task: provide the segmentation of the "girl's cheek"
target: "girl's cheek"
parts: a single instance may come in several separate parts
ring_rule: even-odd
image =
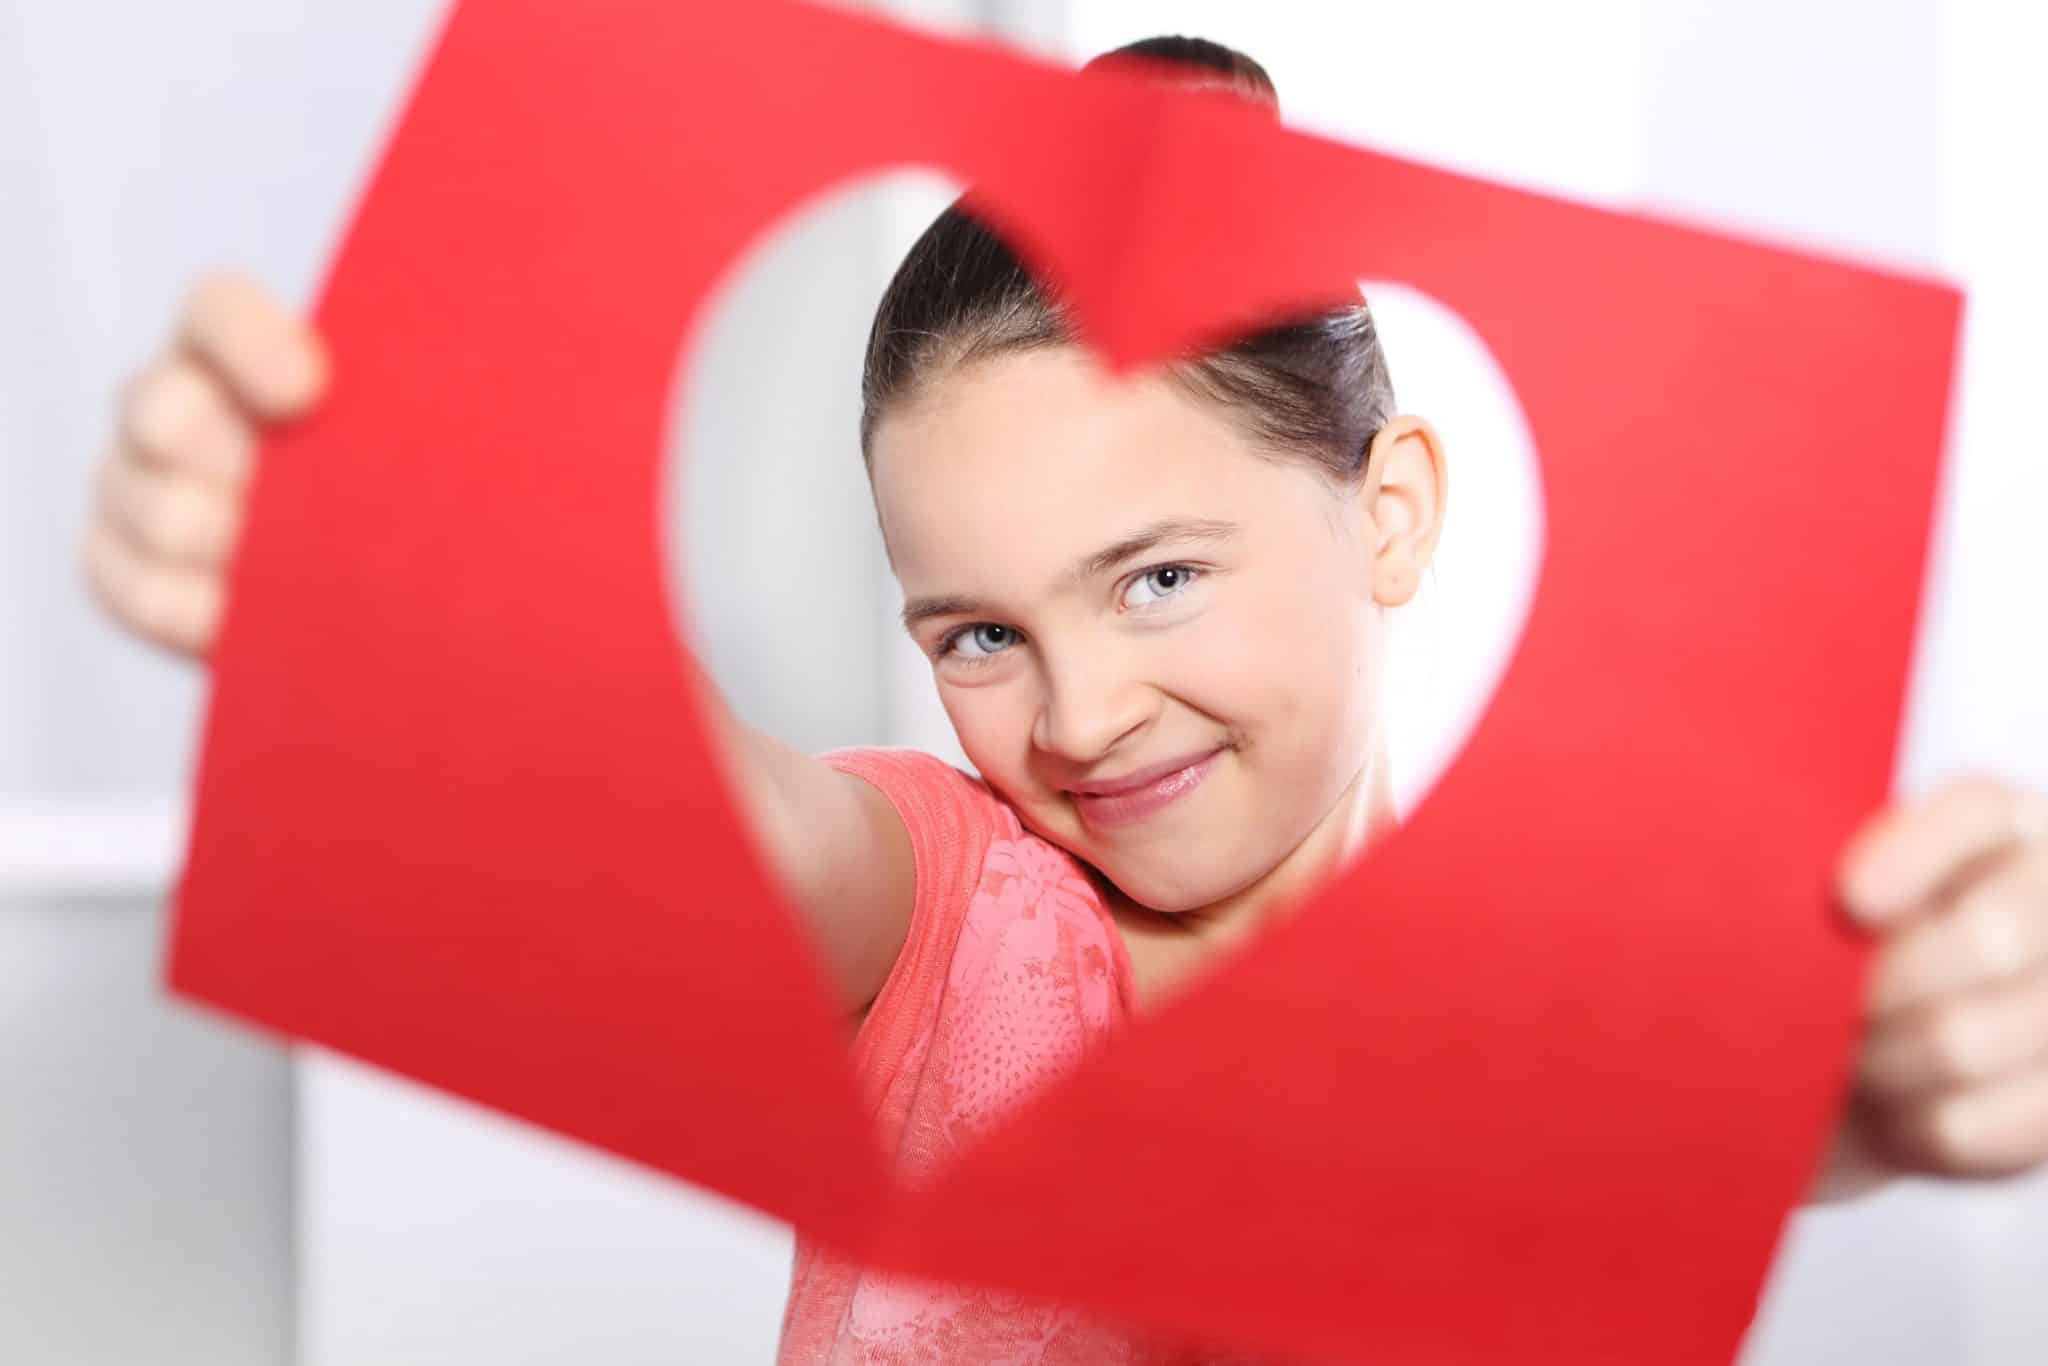
[[[1176,676],[1191,683],[1203,680],[1218,691],[1239,695],[1290,671],[1301,658],[1299,641],[1275,619],[1275,613],[1246,600],[1219,605],[1183,625],[1173,636],[1165,648]]]
[[[1344,607],[1295,598],[1262,602],[1255,608],[1216,616],[1188,634],[1187,653],[1174,665],[1192,700],[1240,729],[1267,733],[1269,740],[1327,752],[1351,725],[1347,719],[1356,708],[1361,680],[1371,676],[1372,638],[1363,621],[1344,615]]]
[[[980,683],[970,686],[948,687],[941,683],[942,703],[964,752],[985,777],[993,773],[1007,777],[1011,770],[1022,766],[1029,751],[1033,716],[1028,688],[1017,686],[1001,687]]]

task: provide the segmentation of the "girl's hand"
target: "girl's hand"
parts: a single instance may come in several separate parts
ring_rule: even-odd
[[[1839,889],[1852,916],[1881,936],[1866,998],[1867,1030],[1858,1061],[1852,1104],[1817,1198],[1849,1194],[1885,1167],[1942,1174],[1988,1176],[2016,1173],[2048,1161],[2048,796],[1982,779],[1953,782],[1924,800],[1900,804],[1879,813],[1852,839],[1839,864]]]
[[[300,415],[318,400],[326,384],[327,360],[318,338],[255,281],[239,274],[214,274],[191,289],[166,347],[130,381],[119,401],[109,444],[96,472],[95,502],[81,548],[82,572],[102,608],[132,633],[180,654],[199,658],[210,651],[222,613],[228,564],[239,537],[245,494],[262,424]]]

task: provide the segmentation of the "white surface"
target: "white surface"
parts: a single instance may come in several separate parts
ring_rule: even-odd
[[[156,893],[168,885],[183,851],[188,808],[181,798],[159,796],[109,797],[0,801],[0,898]]]
[[[91,464],[108,432],[116,386],[161,340],[181,291],[201,267],[232,260],[291,296],[304,288],[350,187],[358,156],[402,67],[419,4],[324,5],[305,0],[197,6],[130,0],[16,0],[0,6],[0,902],[0,1360],[51,1366],[126,1361],[272,1366],[289,1354],[293,1305],[291,1248],[292,1086],[286,1054],[272,1041],[167,997],[161,989],[161,895],[195,734],[203,675],[111,630],[92,608],[75,567]]]
[[[623,1366],[766,1361],[779,1328],[788,1273],[789,1239],[783,1226],[598,1152],[331,1054],[307,1050],[300,1065],[300,1357],[305,1365],[595,1362]]]
[[[0,1361],[21,1366],[146,1362],[156,1366],[275,1366],[289,1350],[292,1326],[289,1196],[292,1163],[291,1078],[286,1054],[273,1043],[165,996],[155,986],[165,920],[154,896],[54,894],[0,898]]]
[[[2039,170],[2048,152],[2048,89],[2030,55],[2048,51],[2048,12],[1989,0],[1958,0],[1943,11],[1939,76],[1943,98],[1939,142],[1941,263],[1971,290],[1957,430],[1959,461],[1945,513],[1943,556],[1929,628],[1906,780],[1921,787],[1943,772],[1978,768],[2048,790],[2048,543],[2039,531],[2040,510],[2048,508],[2048,415],[2039,401],[2043,319],[2048,317],[2048,178]],[[1974,1362],[2011,1366],[2048,1360],[2048,1170],[2020,1180],[1949,1192],[1967,1249],[1962,1287]]]

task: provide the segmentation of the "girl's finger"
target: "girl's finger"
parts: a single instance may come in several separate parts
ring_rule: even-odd
[[[127,542],[149,559],[198,568],[222,566],[232,549],[240,529],[240,497],[221,486],[189,474],[164,470],[117,453],[98,466],[97,500],[104,517]]]
[[[192,357],[175,351],[151,363],[128,383],[119,413],[117,455],[131,455],[155,466],[188,472],[225,486],[240,487],[252,468],[256,442],[255,432],[233,407],[220,382]]]
[[[1985,985],[2010,981],[2048,961],[2048,847],[2035,846],[2008,858],[1962,889],[1953,901],[1899,931],[1878,949],[1867,994],[1868,1013],[1880,1019]]]
[[[1960,1175],[1983,1176],[2007,1175],[2026,1170],[2048,1159],[2048,1068],[2035,1068],[1999,1081],[1885,1110],[1876,1120],[1885,1154],[1895,1162],[1918,1169]]]
[[[2048,842],[2048,799],[1987,778],[1953,780],[1925,800],[1892,806],[1868,823],[1849,843],[1838,868],[1838,886],[1849,911],[1870,926],[1884,925],[1933,902],[1968,868],[2023,841]]]
[[[217,272],[202,277],[185,300],[176,343],[202,360],[227,383],[236,402],[264,419],[279,419],[298,415],[318,398],[327,380],[327,358],[317,335],[291,314],[258,282],[240,273]]]
[[[102,519],[95,521],[82,544],[82,568],[92,594],[106,610],[144,638],[187,656],[202,656],[210,650],[223,605],[223,591],[218,573],[147,561]]]
[[[1901,1014],[1874,1027],[1859,1059],[1858,1087],[1870,1095],[1888,1100],[1899,1100],[1991,1082],[2034,1066],[2048,1066],[2048,968],[2040,968],[2016,982],[1984,990],[1930,1008]]]

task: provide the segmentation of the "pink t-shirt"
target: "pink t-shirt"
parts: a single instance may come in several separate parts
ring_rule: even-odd
[[[1077,860],[1023,828],[1015,812],[981,781],[933,756],[908,749],[859,748],[825,753],[823,761],[872,783],[888,796],[908,826],[914,856],[915,902],[906,942],[853,1044],[855,1073],[877,1120],[883,1150],[896,1152],[901,1176],[911,1183],[941,1167],[980,1134],[1110,1036],[1133,1009],[1130,959],[1109,910]],[[799,1236],[778,1361],[781,1366],[931,1366],[1073,1362],[1104,1366],[1222,1363],[1243,1358],[1172,1345],[1078,1310],[995,1291],[922,1282],[862,1268]]]

